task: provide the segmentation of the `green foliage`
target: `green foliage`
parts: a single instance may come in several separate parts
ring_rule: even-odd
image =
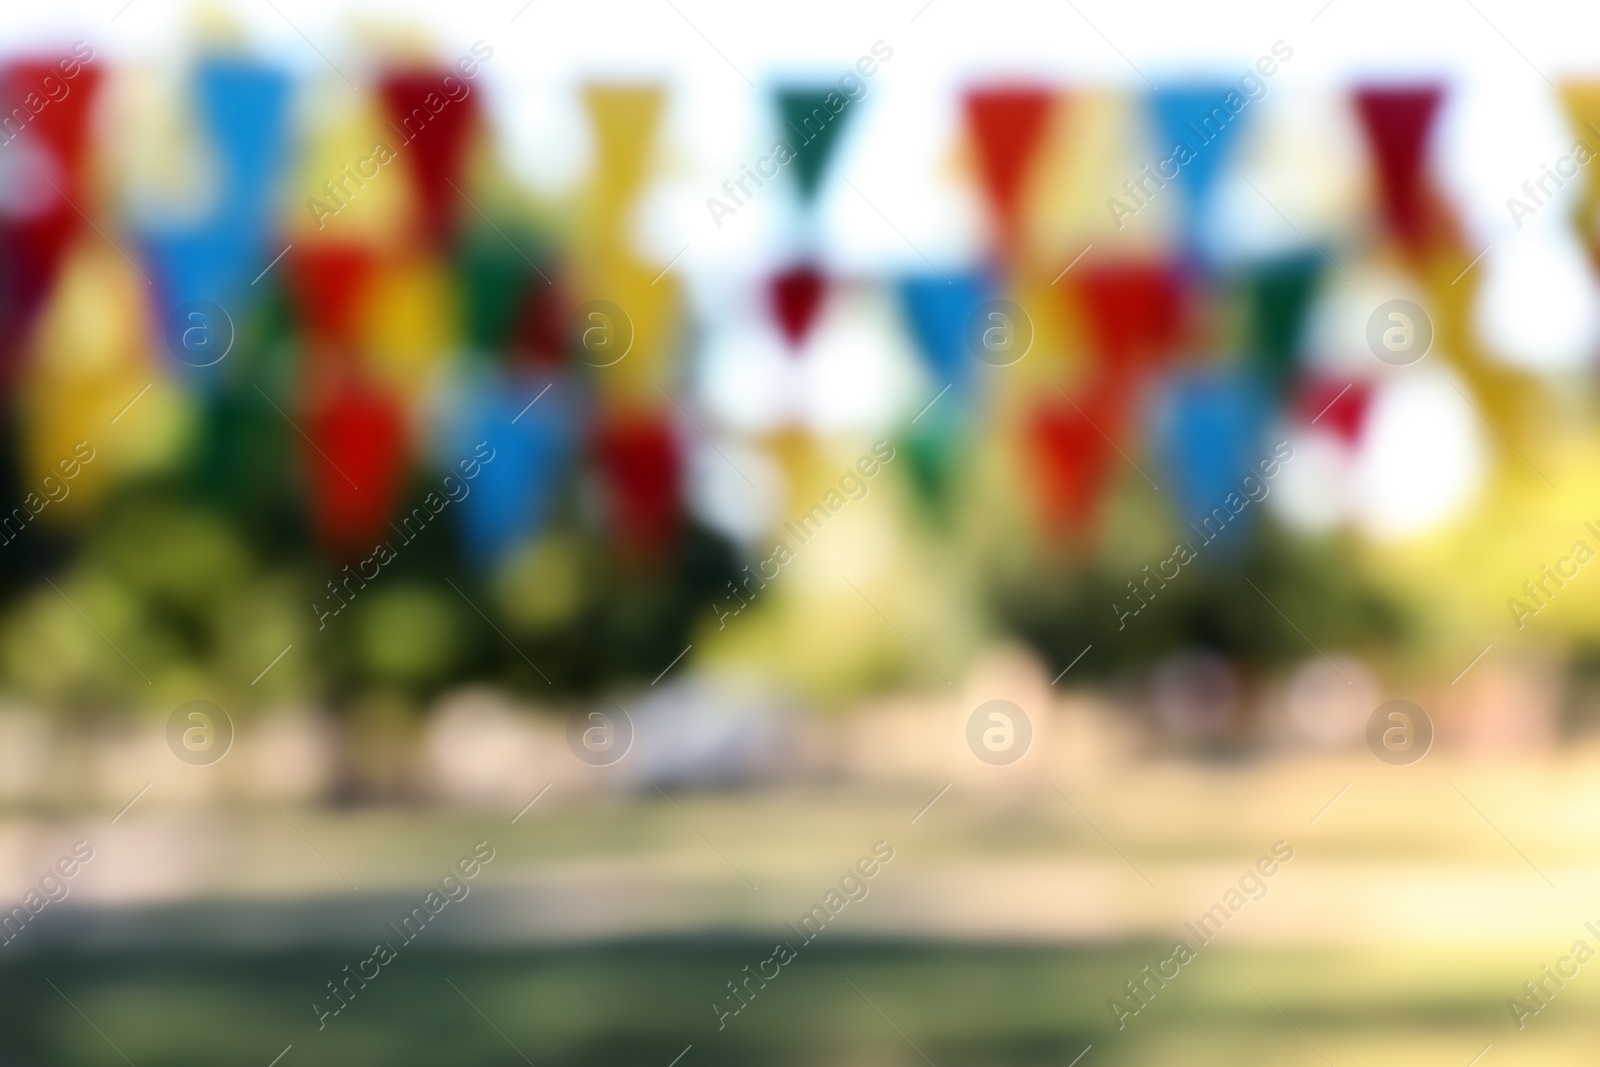
[[[1309,540],[1269,528],[1255,531],[1256,543],[1243,551],[1221,552],[1221,545],[1199,546],[1197,556],[1163,584],[1144,581],[1157,571],[1158,558],[1151,558],[1149,573],[1141,568],[1113,570],[1101,562],[1084,567],[1045,564],[995,586],[994,607],[1003,624],[1016,630],[1060,671],[1091,643],[1096,650],[1074,670],[1088,676],[1109,676],[1149,667],[1166,656],[1185,649],[1202,648],[1257,667],[1284,667],[1317,654],[1317,650],[1369,651],[1394,645],[1407,631],[1407,619],[1399,603],[1364,574],[1353,545],[1342,539]]]

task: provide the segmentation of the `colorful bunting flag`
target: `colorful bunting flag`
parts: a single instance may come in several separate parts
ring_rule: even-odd
[[[1425,85],[1412,87],[1371,87],[1355,90],[1354,102],[1371,151],[1384,218],[1392,234],[1411,252],[1419,252],[1427,240],[1429,223],[1425,173],[1431,131],[1443,94],[1442,87]]]
[[[779,136],[793,150],[795,158],[790,165],[798,182],[802,205],[814,203],[824,173],[839,145],[841,133],[857,109],[847,106],[848,100],[831,87],[805,88],[782,88],[777,93],[779,113],[784,126]]]
[[[1005,244],[1012,247],[1020,231],[1023,189],[1041,145],[1055,92],[1043,86],[984,87],[969,91],[965,99],[968,130],[974,145],[980,182]]]
[[[826,288],[826,280],[818,268],[808,263],[802,263],[776,274],[769,283],[770,297],[774,314],[791,350],[798,350],[809,335],[821,307]]]

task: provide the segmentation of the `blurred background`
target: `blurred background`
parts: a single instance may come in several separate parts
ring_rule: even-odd
[[[1600,982],[1580,970],[1600,941],[1600,869],[1589,847],[1600,810],[1600,514],[1599,71],[1594,14],[1472,2],[1401,11],[1366,0],[1189,7],[922,1],[751,9],[707,0],[617,5],[107,1],[0,10],[0,997],[0,1064],[1112,1064],[1587,1063]]]

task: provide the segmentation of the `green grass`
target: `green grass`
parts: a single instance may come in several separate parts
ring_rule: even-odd
[[[1487,1043],[1577,1042],[1586,1004],[1574,996],[1564,1017],[1552,1010],[1532,1036],[1517,1035],[1504,1009],[1507,962],[1460,956],[1375,962],[1353,954],[1206,949],[1120,1033],[1105,1002],[1120,983],[1165,953],[1155,945],[1039,949],[816,941],[720,1031],[710,1005],[728,981],[772,952],[766,943],[702,940],[492,952],[406,950],[320,1032],[310,1004],[358,953],[138,953],[18,957],[0,969],[1,1063],[48,1064],[195,1067],[227,1063],[265,1067],[287,1044],[295,1046],[279,1065],[501,1064],[666,1066],[691,1043],[680,1067],[724,1064],[1053,1065],[1063,1067],[1092,1043],[1083,1067],[1154,1062],[1283,1064],[1410,1062],[1422,1054],[1468,1059]]]

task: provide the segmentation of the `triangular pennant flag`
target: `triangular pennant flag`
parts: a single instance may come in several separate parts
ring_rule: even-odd
[[[1307,315],[1320,278],[1323,261],[1319,255],[1311,253],[1283,258],[1258,265],[1252,269],[1248,278],[1250,313],[1248,350],[1253,361],[1270,381],[1281,385],[1291,373],[1302,346]]]
[[[1596,150],[1600,137],[1600,81],[1588,80],[1583,81],[1563,80],[1558,90],[1565,113],[1573,133],[1588,143],[1592,152]]]
[[[39,213],[26,215],[0,215],[0,351],[12,352],[24,342],[38,312],[48,296],[73,233],[78,229],[79,218],[65,201],[47,188],[40,192]],[[20,180],[13,188],[23,186]]]
[[[198,106],[211,147],[219,159],[220,194],[208,224],[260,237],[277,213],[276,186],[288,157],[287,136],[288,79],[282,72],[231,57],[205,59],[197,70],[195,86]]]
[[[951,516],[951,500],[957,466],[969,453],[966,447],[966,436],[961,430],[962,417],[952,404],[933,408],[897,442],[898,454],[902,456],[909,483],[926,514],[941,521]]]
[[[976,150],[976,159],[983,190],[999,225],[1002,238],[1009,243],[1019,231],[1022,189],[1039,149],[1054,96],[1052,89],[1034,86],[973,88],[966,96],[966,113],[968,128]]]
[[[477,95],[447,96],[440,92],[451,72],[427,70],[389,73],[381,78],[379,91],[390,123],[397,137],[394,149],[413,175],[424,238],[435,244],[444,244],[453,232],[455,218],[475,211],[464,201],[462,189],[467,140],[479,111]]]
[[[1573,134],[1578,138],[1578,145],[1587,150],[1574,153],[1582,179],[1580,199],[1573,210],[1577,230],[1586,247],[1596,270],[1600,272],[1600,179],[1594,168],[1583,165],[1600,155],[1600,81],[1563,81],[1558,89]],[[1520,227],[1521,221],[1516,204],[1529,215],[1542,206],[1538,198],[1528,196],[1526,191],[1521,190],[1508,203],[1514,219]]]
[[[1036,406],[1026,422],[1026,446],[1036,466],[1040,515],[1044,528],[1050,532],[1084,528],[1092,522],[1111,478],[1111,463],[1118,457],[1111,441],[1122,437],[1127,402],[1110,382],[1096,382],[1072,400],[1050,395]]]
[[[825,278],[816,266],[804,262],[772,277],[769,286],[774,315],[792,350],[800,348],[809,334],[821,307],[826,287]]]
[[[808,204],[814,200],[826,167],[838,147],[841,131],[858,108],[845,107],[848,102],[834,87],[780,89],[777,95],[780,116],[785,126],[779,136],[792,148],[795,157],[792,164],[800,189],[802,204]],[[828,105],[829,99],[839,102],[837,110]]]
[[[503,380],[497,376],[469,390],[453,438],[452,464],[476,456],[482,467],[469,492],[461,501],[460,528],[467,559],[485,567],[492,566],[515,546],[536,537],[548,521],[560,487],[566,478],[575,442],[575,420],[570,403],[562,396],[563,383],[557,382],[551,396],[540,397],[551,384],[531,378]]]
[[[322,243],[308,245],[291,256],[282,266],[288,295],[304,333],[309,339],[334,348],[351,349],[357,346],[363,298],[376,261],[376,252],[362,246]]]
[[[195,94],[207,148],[214,159],[218,188],[209,213],[197,223],[150,232],[146,238],[164,306],[170,309],[190,300],[206,299],[227,307],[238,307],[239,296],[273,253],[266,252],[268,235],[278,215],[278,183],[288,156],[286,133],[289,88],[286,76],[277,71],[227,57],[203,60],[195,74]]]
[[[1075,281],[1066,298],[1078,301],[1090,335],[1092,349],[1100,366],[1113,377],[1124,376],[1168,358],[1183,341],[1186,325],[1184,276],[1178,268],[1155,262],[1134,261],[1086,263],[1073,274]]]
[[[1431,129],[1444,91],[1438,86],[1374,88],[1357,89],[1353,99],[1371,150],[1385,219],[1391,231],[1412,251],[1419,249],[1428,236],[1428,210],[1425,195],[1425,167]]]
[[[903,278],[899,286],[902,306],[917,349],[927,362],[932,376],[941,384],[954,383],[959,394],[965,392],[965,385],[972,373],[975,358],[969,348],[968,330],[973,315],[993,291],[993,279],[987,273],[973,272],[948,276],[916,275]]]
[[[1185,251],[1197,254],[1201,247],[1201,236],[1215,185],[1235,145],[1240,141],[1239,128],[1248,109],[1241,105],[1237,112],[1226,105],[1228,100],[1242,101],[1230,82],[1157,89],[1151,101],[1163,159],[1172,154],[1178,172],[1171,180],[1184,190],[1187,202],[1180,217]]]
[[[197,228],[151,232],[145,236],[145,244],[160,306],[169,310],[191,300],[209,300],[225,307],[237,306],[236,292],[244,283],[239,276],[242,266],[253,261],[245,250],[258,246],[248,240],[243,231],[228,232],[208,224]]]
[[[615,244],[628,216],[623,210],[637,194],[644,178],[665,98],[662,87],[646,85],[630,86],[590,84],[584,86],[582,95],[594,138],[594,164],[588,179],[588,190],[593,199],[593,225],[599,230],[597,238],[608,244]]]
[[[1197,535],[1208,540],[1230,526],[1228,519],[1242,518],[1247,524],[1248,476],[1256,479],[1264,432],[1271,411],[1262,388],[1253,376],[1236,369],[1207,368],[1179,374],[1169,384],[1157,438],[1169,491],[1176,496],[1180,521],[1197,524]],[[1242,539],[1231,543],[1242,548]]]
[[[1365,382],[1342,383],[1334,379],[1312,378],[1299,385],[1296,410],[1306,423],[1331,432],[1347,445],[1354,445],[1359,441],[1372,396],[1372,388]]]
[[[407,436],[403,417],[396,399],[350,376],[341,375],[314,391],[305,419],[307,446],[301,457],[309,489],[312,524],[325,547],[340,555],[365,555],[389,533],[388,523],[396,512],[407,466]]]
[[[60,458],[73,454],[75,443],[84,443],[80,451],[98,449],[98,458],[71,482],[71,493],[49,507],[57,520],[72,514],[88,515],[122,475],[144,467],[162,451],[160,427],[188,418],[186,397],[171,390],[168,381],[152,367],[148,326],[149,287],[107,242],[86,240],[74,243],[62,258],[57,278],[37,316],[17,383],[21,462],[28,479],[27,489],[34,492]],[[120,424],[110,425],[137,395],[144,397]]]
[[[591,366],[605,370],[591,379],[611,402],[652,406],[660,402],[659,383],[668,380],[681,351],[682,323],[687,313],[674,271],[663,274],[663,264],[644,264],[629,253],[582,265],[576,274],[574,288],[587,300],[601,299],[613,306],[602,313],[585,312],[582,326],[575,317],[567,320],[572,353]],[[604,327],[594,338],[605,340],[600,349],[591,349],[584,339],[589,323]]]
[[[11,191],[0,206],[0,389],[9,390],[31,328],[54,283],[69,244],[84,224],[73,205],[84,203],[84,161],[90,111],[100,84],[99,71],[80,68],[69,92],[36,114],[26,130],[27,143],[13,147],[17,135],[5,131],[4,159],[0,161],[0,185]],[[0,78],[7,100],[21,100],[48,76],[59,78],[61,72],[53,62],[26,59],[6,68]]]
[[[572,304],[565,286],[565,276],[552,260],[541,268],[550,280],[535,275],[527,281],[511,340],[511,361],[514,366],[527,370],[536,370],[547,377],[567,364],[569,354],[567,347],[569,324],[568,317]]]
[[[29,95],[37,98],[37,89],[48,84],[62,84],[66,90],[36,113],[31,113],[24,133],[30,144],[44,148],[54,168],[51,179],[72,202],[81,203],[86,194],[85,160],[89,141],[89,120],[101,86],[101,70],[84,67],[65,84],[60,81],[62,71],[56,62],[39,59],[19,61],[3,77],[8,99],[19,102]],[[7,147],[17,136],[7,124],[3,133]],[[14,122],[14,111],[3,116]]]
[[[593,446],[615,540],[625,553],[656,559],[669,548],[681,520],[680,483],[683,467],[678,442],[669,422],[659,414],[634,409],[605,414],[595,431]]]
[[[500,227],[503,233],[477,226],[469,227],[470,232],[461,242],[456,256],[463,318],[462,335],[475,353],[506,353],[528,294],[536,289],[549,289],[551,285],[535,265],[547,259],[537,239],[508,221]]]
[[[401,396],[408,411],[419,410],[435,386],[438,375],[459,349],[457,329],[461,296],[457,279],[436,256],[416,251],[389,255],[374,262],[368,282],[358,296],[360,307],[359,349],[363,366],[371,380]]]

